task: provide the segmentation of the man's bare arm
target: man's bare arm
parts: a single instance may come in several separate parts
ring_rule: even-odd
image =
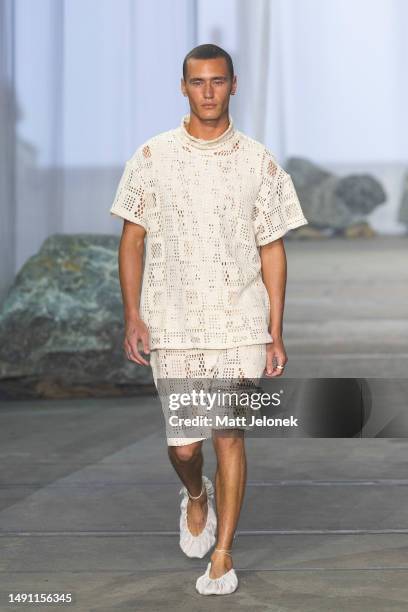
[[[277,368],[278,364],[284,366],[288,360],[283,342],[283,316],[284,310],[287,275],[287,262],[283,239],[280,238],[260,247],[260,250],[262,278],[268,292],[270,303],[270,318],[269,331],[274,342],[267,344],[267,351],[266,374],[272,376],[278,376],[283,373],[283,369]],[[275,359],[277,363],[273,368],[273,360]]]
[[[125,220],[119,246],[118,260],[119,266],[119,276],[121,288],[124,312],[125,330],[125,335],[123,346],[128,358],[141,365],[149,365],[148,361],[143,358],[138,349],[138,342],[141,341],[144,353],[150,353],[149,330],[140,317],[140,300],[143,272],[143,264],[144,242],[146,231],[141,225]]]

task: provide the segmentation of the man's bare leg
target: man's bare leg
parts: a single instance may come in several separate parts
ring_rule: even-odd
[[[175,470],[191,495],[195,497],[201,494],[202,486],[202,470],[203,466],[202,441],[198,441],[182,446],[168,446],[168,454],[171,462]],[[187,506],[187,523],[189,531],[194,535],[200,534],[203,530],[206,524],[208,508],[206,488],[198,500],[192,500],[189,498]]]
[[[247,468],[244,433],[242,430],[233,430],[233,436],[222,435],[222,431],[213,430],[213,443],[217,458],[217,469],[215,479],[216,503],[218,523],[218,536],[215,548],[231,550],[231,548],[244,497],[247,473]],[[212,563],[209,578],[218,578],[233,567],[232,557],[224,553],[214,551],[211,556]]]

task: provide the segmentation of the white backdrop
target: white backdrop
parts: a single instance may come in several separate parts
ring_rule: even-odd
[[[372,224],[381,232],[398,233],[402,231],[396,220],[402,173],[408,161],[407,115],[408,87],[406,78],[408,7],[404,0],[149,0],[1,0],[1,88],[14,91],[16,103],[1,106],[0,126],[12,125],[13,104],[17,104],[22,114],[14,129],[2,140],[1,191],[2,223],[7,229],[7,240],[2,240],[1,281],[4,290],[27,257],[36,252],[44,238],[54,232],[120,232],[120,224],[107,213],[123,164],[142,141],[159,132],[175,127],[188,107],[179,89],[183,56],[195,45],[210,41],[225,47],[233,57],[238,78],[238,93],[232,99],[231,112],[238,127],[271,147],[282,164],[289,155],[305,156],[342,173],[370,169],[384,182],[390,201],[372,215]]]

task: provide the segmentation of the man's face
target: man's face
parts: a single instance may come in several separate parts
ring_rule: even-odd
[[[228,70],[228,66],[224,57],[209,59],[196,59],[192,58],[187,61],[187,69],[186,80],[181,79],[181,86],[183,94],[188,96],[191,110],[195,114],[202,120],[218,119],[228,108],[230,95],[234,95],[236,88],[236,76],[231,80]]]

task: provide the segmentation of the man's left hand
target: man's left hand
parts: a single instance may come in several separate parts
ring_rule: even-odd
[[[265,375],[268,377],[275,377],[280,376],[284,373],[284,368],[288,360],[284,346],[282,338],[278,337],[279,338],[274,338],[273,342],[266,344],[266,360]]]

